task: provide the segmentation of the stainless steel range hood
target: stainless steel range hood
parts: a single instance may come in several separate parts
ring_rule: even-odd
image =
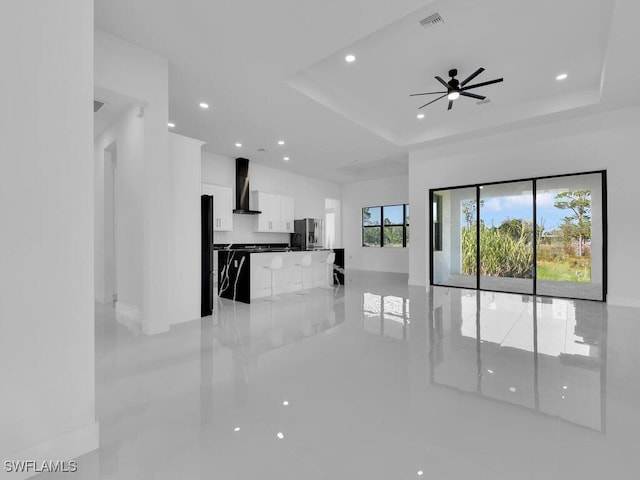
[[[248,168],[249,166],[249,160],[245,158],[236,158],[236,207],[233,211],[234,214],[242,214],[255,215],[263,212],[260,211],[250,209],[249,195],[250,197],[249,174]]]

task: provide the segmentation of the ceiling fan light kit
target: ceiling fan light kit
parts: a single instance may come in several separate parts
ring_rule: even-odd
[[[448,74],[451,78],[448,83],[439,76],[435,76],[435,79],[439,81],[446,89],[446,91],[428,92],[410,94],[410,96],[433,95],[440,94],[441,96],[419,107],[421,109],[447,96],[449,101],[447,110],[451,110],[453,106],[453,102],[461,96],[477,99],[481,101],[487,98],[484,96],[469,92],[469,90],[497,83],[502,82],[503,78],[496,79],[467,86],[468,83],[482,73],[486,69],[480,68],[461,82],[455,78],[458,73],[457,69],[453,69],[449,70]]]

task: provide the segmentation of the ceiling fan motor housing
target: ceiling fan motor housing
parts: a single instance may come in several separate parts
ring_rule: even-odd
[[[458,74],[457,69],[453,69],[449,70],[449,75],[452,79],[448,82],[449,88],[449,89],[448,93],[457,92],[461,91],[460,90],[460,86],[459,82],[460,81],[455,78],[454,77]]]

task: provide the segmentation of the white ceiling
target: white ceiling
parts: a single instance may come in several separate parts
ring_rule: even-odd
[[[626,88],[640,79],[640,69],[633,50],[640,38],[633,20],[640,15],[638,0],[483,0],[435,0],[323,0],[167,0],[95,0],[96,27],[170,59],[170,120],[178,125],[174,131],[206,141],[206,150],[230,156],[244,156],[258,163],[340,182],[406,173],[407,151],[516,127],[525,123],[547,121],[551,116],[584,114],[595,109],[613,108],[640,100],[640,92]],[[417,108],[425,97],[409,97],[410,93],[441,90],[434,74],[446,79],[449,68],[458,68],[461,80],[481,66],[487,70],[472,83],[503,77],[505,82],[473,90],[490,98],[490,103],[478,106],[474,99],[460,98],[448,112],[446,98],[424,108],[425,119],[416,120]],[[417,22],[435,11],[441,14],[445,23],[424,29]],[[343,60],[346,53],[356,54],[357,61],[349,65]],[[556,74],[567,71],[569,79],[557,83]],[[204,100],[212,107],[203,112],[197,104]],[[276,144],[280,138],[287,142],[283,147]]]

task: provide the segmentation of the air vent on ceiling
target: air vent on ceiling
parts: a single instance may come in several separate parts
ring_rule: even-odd
[[[444,23],[444,21],[438,12],[435,13],[419,21],[419,24],[424,28],[428,28],[436,25],[440,23]]]
[[[104,105],[106,103],[98,100],[96,100],[94,99],[94,107],[93,105],[94,113],[98,112]]]

